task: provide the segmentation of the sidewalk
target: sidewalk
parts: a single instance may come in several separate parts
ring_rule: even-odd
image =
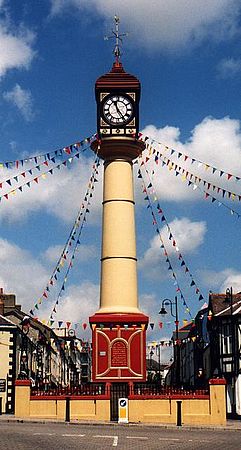
[[[68,425],[84,425],[99,426],[97,425],[106,426],[122,426],[130,427],[134,426],[139,427],[153,427],[166,428],[170,429],[177,428],[177,426],[173,424],[143,423],[139,423],[119,424],[116,422],[89,421],[81,420],[73,420],[68,423],[63,420],[50,419],[28,418],[19,418],[13,415],[3,414],[0,417],[0,423],[43,423],[41,424],[50,423],[60,423]],[[237,431],[241,431],[241,420],[227,420],[226,426],[214,425],[184,425],[180,428],[192,430],[199,429],[205,429]]]

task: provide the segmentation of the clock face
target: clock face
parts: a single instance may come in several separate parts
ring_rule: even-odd
[[[121,125],[125,124],[129,122],[133,116],[134,111],[133,110],[133,104],[131,100],[127,97],[123,95],[113,95],[103,102],[103,113],[105,120],[109,123],[113,125]]]

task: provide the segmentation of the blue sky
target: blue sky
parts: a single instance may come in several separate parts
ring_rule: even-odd
[[[143,85],[140,109],[141,129],[149,136],[177,151],[231,174],[241,177],[241,131],[240,127],[241,105],[240,99],[241,47],[240,0],[174,0],[167,2],[160,0],[137,0],[117,2],[113,0],[52,0],[11,2],[7,0],[0,0],[0,162],[18,160],[65,147],[95,133],[96,129],[96,108],[94,94],[94,84],[97,77],[109,71],[113,63],[112,42],[104,41],[103,36],[112,32],[114,13],[121,17],[121,31],[130,33],[124,42],[122,59],[125,70],[137,76]],[[80,158],[38,184],[33,182],[30,189],[0,203],[0,284],[6,292],[15,292],[18,300],[27,312],[42,294],[74,222],[88,182],[94,157],[89,149]],[[203,198],[198,189],[194,190],[165,167],[155,165],[154,159],[146,165],[150,171],[154,170],[153,183],[157,197],[183,257],[204,299],[208,299],[208,291],[221,292],[232,285],[236,293],[241,288],[240,251],[240,220],[227,209]],[[148,313],[155,326],[153,331],[148,331],[148,340],[170,337],[173,327],[172,317],[166,317],[161,331],[158,326],[161,300],[166,297],[173,299],[176,291],[158,242],[150,213],[143,198],[140,180],[135,177],[136,202],[137,250],[139,261],[139,292],[141,309]],[[87,223],[83,231],[77,257],[57,309],[56,320],[68,320],[82,324],[88,320],[88,316],[98,308],[102,169],[100,174]],[[218,170],[214,175],[200,164],[179,161],[186,170],[192,170],[197,176],[238,195],[241,191],[241,182],[221,177]],[[190,278],[184,274],[174,250],[168,247],[173,266],[193,316],[203,304],[190,286]],[[48,319],[55,298],[53,293],[40,307],[38,317]],[[0,181],[16,175],[16,169],[2,168],[0,174]],[[221,200],[241,214],[240,201]],[[190,318],[185,308],[179,300],[180,319]],[[168,245],[168,236],[165,227],[162,231]],[[80,327],[80,334],[89,333]]]

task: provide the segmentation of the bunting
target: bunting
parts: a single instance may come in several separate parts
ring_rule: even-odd
[[[154,145],[161,146],[159,147],[163,148],[164,153],[169,152],[170,156],[175,155],[178,160],[182,159],[184,162],[188,161],[192,164],[196,163],[200,169],[201,166],[206,172],[208,171],[212,174],[219,174],[220,178],[225,176],[225,179],[229,181],[233,179],[238,182],[241,180],[241,177],[238,176],[226,171],[218,169],[218,168],[209,164],[184,153],[176,150],[168,146],[167,145],[156,140],[152,137],[149,137],[139,132],[139,139],[145,142],[147,147],[150,151],[149,150],[149,154],[156,154],[157,158],[160,153],[159,150],[154,147]]]
[[[170,170],[170,166],[174,172],[176,177],[179,176],[182,178],[182,182],[186,182],[188,187],[191,187],[194,192],[197,189],[202,193],[205,200],[209,199],[212,203],[217,202],[218,206],[222,206],[226,208],[230,213],[238,218],[241,216],[240,213],[233,208],[230,207],[220,199],[213,195],[212,192],[216,192],[224,198],[225,196],[234,201],[236,200],[241,201],[241,195],[228,191],[223,188],[219,186],[214,185],[206,180],[205,180],[198,176],[171,162],[170,161],[160,157],[160,154],[158,157],[162,163],[163,166],[167,165]],[[201,184],[208,189],[206,190],[201,187]]]
[[[48,167],[49,162],[54,160],[57,158],[65,156],[69,156],[75,151],[80,149],[81,147],[88,146],[96,139],[96,134],[95,134],[81,140],[64,147],[42,154],[31,156],[27,158],[16,160],[9,161],[5,162],[0,162],[0,170],[5,168],[8,169],[14,169],[12,168],[18,169],[24,166],[29,163],[34,163],[36,168],[38,168],[38,164],[44,164]],[[27,169],[30,170],[32,169]]]
[[[62,251],[49,280],[41,296],[36,302],[30,312],[33,317],[36,309],[38,309],[41,304],[49,298],[50,292],[59,280],[62,269],[67,265],[67,269],[59,292],[49,319],[49,324],[53,319],[53,314],[56,313],[60,298],[65,290],[65,285],[67,281],[70,270],[73,266],[76,252],[78,247],[81,243],[80,238],[84,225],[87,220],[87,216],[90,212],[89,205],[90,207],[90,199],[92,198],[95,184],[97,182],[98,170],[100,163],[97,155],[95,161],[92,167],[92,172],[84,198],[84,200],[81,204],[75,221],[67,240]]]
[[[149,180],[149,184],[148,185],[145,193],[147,194],[147,188],[151,189],[151,193],[153,196],[153,200],[155,204],[157,202],[156,206],[157,212],[160,218],[160,222],[165,224],[167,228],[168,235],[168,239],[171,241],[172,245],[175,250],[177,255],[180,262],[180,266],[184,269],[185,274],[187,274],[190,278],[190,287],[194,287],[196,296],[197,294],[200,302],[204,298],[199,289],[181,253],[180,252],[178,244],[176,240],[173,235],[172,231],[168,222],[158,201],[157,195],[155,190],[148,170],[145,165],[146,174]],[[161,243],[164,247],[164,255],[168,264],[168,270],[172,270],[172,266],[163,242]],[[157,225],[157,220],[154,213],[153,208],[151,212],[153,220],[153,225]],[[149,197],[148,194],[145,198],[148,202],[148,206],[152,204]],[[174,272],[172,275],[176,283],[176,277]],[[138,174],[141,174],[141,169],[139,169]],[[179,292],[179,288],[177,286],[177,292]],[[185,304],[184,301],[184,306],[188,308]],[[181,298],[183,300],[181,292]]]
[[[175,247],[176,252],[180,252],[175,239],[174,238],[169,225],[158,202],[157,206],[157,210],[158,216],[155,214],[153,205],[149,193],[150,189],[154,197],[155,202],[158,200],[154,189],[151,180],[149,181],[147,186],[146,186],[141,170],[141,166],[145,164],[143,161],[140,163],[140,167],[138,171],[138,177],[142,179],[143,187],[143,192],[145,196],[144,200],[147,201],[147,208],[149,208],[152,216],[152,222],[155,227],[159,237],[161,243],[160,247],[163,251],[164,256],[174,284],[176,291],[181,297],[182,303],[185,308],[185,312],[192,317],[190,310],[186,301],[178,280],[177,276],[174,270],[163,239],[157,222],[165,222],[168,227],[169,233],[169,238],[172,242],[173,247]],[[195,286],[195,293],[199,295],[199,300],[204,299],[198,288],[184,260],[183,259],[182,267],[185,263],[185,273],[191,275],[191,282],[190,286]],[[145,168],[147,175],[150,180],[148,169]],[[157,217],[161,215],[160,219]],[[181,254],[179,253],[179,259]]]

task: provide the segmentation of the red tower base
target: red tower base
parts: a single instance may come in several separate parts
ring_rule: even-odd
[[[92,331],[92,381],[97,382],[146,381],[146,330],[148,322],[148,317],[142,313],[136,314],[97,314],[89,318]]]

